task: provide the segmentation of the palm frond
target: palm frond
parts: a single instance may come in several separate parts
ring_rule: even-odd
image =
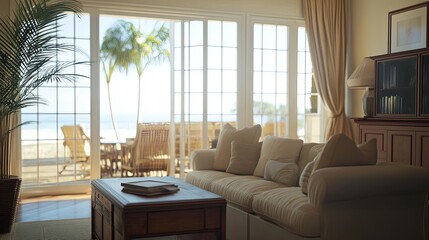
[[[25,123],[21,123],[14,126],[10,125],[9,116],[19,111],[24,108],[38,104],[42,104],[46,102],[37,95],[37,89],[44,84],[50,82],[73,81],[79,75],[73,74],[66,74],[66,69],[80,63],[71,62],[58,64],[53,64],[56,56],[59,52],[75,51],[74,47],[70,45],[57,43],[60,38],[58,21],[66,17],[68,13],[79,13],[82,11],[81,4],[76,0],[20,0],[17,4],[16,10],[12,13],[13,17],[5,17],[0,19],[0,122],[1,129],[0,144],[0,160],[2,168],[0,171],[0,176],[9,174],[8,149],[6,145],[10,144],[7,136],[9,132]],[[4,165],[7,169],[3,169]]]

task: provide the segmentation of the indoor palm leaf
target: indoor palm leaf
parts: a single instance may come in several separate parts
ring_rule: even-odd
[[[11,160],[9,156],[10,146],[10,131],[23,124],[14,123],[11,117],[23,108],[44,102],[37,94],[37,88],[46,83],[64,81],[72,81],[76,76],[72,74],[64,74],[65,70],[76,63],[72,62],[54,63],[55,57],[60,52],[75,50],[72,46],[58,43],[58,21],[66,17],[68,13],[72,12],[76,13],[81,11],[81,6],[79,2],[74,0],[23,0],[18,2],[13,17],[5,17],[0,20],[0,121],[0,177],[9,177]]]

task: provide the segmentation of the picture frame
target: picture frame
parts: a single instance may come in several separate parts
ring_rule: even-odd
[[[389,12],[388,21],[389,30],[388,43],[388,53],[393,53],[424,48],[428,47],[428,10],[429,2],[426,2]]]

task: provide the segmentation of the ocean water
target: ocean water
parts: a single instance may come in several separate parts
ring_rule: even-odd
[[[82,125],[86,134],[90,136],[91,131],[90,116],[91,115],[85,114],[75,116],[45,115],[41,114],[37,116],[22,114],[22,121],[31,121],[30,123],[26,124],[21,127],[21,137],[23,145],[35,144],[37,139],[45,143],[54,143],[59,139],[63,139],[63,134],[61,130],[61,126],[66,125]],[[136,133],[136,115],[120,115],[115,117],[115,123],[119,139],[134,138]],[[100,137],[103,139],[116,139],[116,135],[111,120],[110,115],[105,115],[100,117]],[[140,122],[170,122],[170,116],[166,115],[149,115],[149,114],[141,118]]]

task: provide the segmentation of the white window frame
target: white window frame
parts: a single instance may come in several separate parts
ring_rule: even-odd
[[[254,71],[253,66],[253,55],[254,45],[253,41],[254,37],[254,24],[264,24],[283,25],[288,26],[288,94],[288,119],[287,128],[288,138],[298,138],[297,130],[298,128],[297,118],[298,114],[297,109],[297,80],[298,38],[298,27],[305,27],[305,23],[304,20],[296,19],[287,19],[270,17],[266,17],[258,15],[248,15],[246,27],[248,29],[246,37],[247,37],[247,52],[249,56],[246,59],[246,79],[248,79],[246,87],[246,98],[245,102],[246,116],[246,122],[248,125],[253,123],[253,75]],[[321,100],[319,95],[319,106],[321,126],[323,126],[324,113],[324,109],[321,104]],[[323,134],[323,128],[321,128],[320,137],[322,142]]]
[[[90,35],[91,39],[91,61],[94,63],[91,70],[91,158],[95,159],[99,159],[100,153],[100,112],[100,67],[98,63],[100,62],[99,51],[99,16],[104,14],[143,17],[158,19],[167,19],[184,21],[201,20],[205,22],[209,20],[232,21],[237,22],[237,127],[240,128],[253,125],[253,23],[282,24],[294,27],[294,31],[291,27],[288,34],[293,34],[289,39],[291,45],[288,50],[289,52],[289,59],[293,59],[290,55],[297,53],[297,44],[291,44],[291,41],[296,41],[297,37],[297,27],[304,25],[303,19],[299,18],[286,19],[278,17],[270,17],[258,15],[248,14],[241,12],[219,12],[193,9],[153,6],[139,3],[109,2],[83,0],[84,12],[90,13],[91,31]],[[89,183],[83,186],[65,190],[62,186],[32,189],[27,196],[32,195],[36,192],[40,194],[59,193],[75,193],[89,190]],[[296,95],[296,61],[288,61],[289,67],[289,91],[288,93],[290,106],[296,106],[296,98],[291,97]],[[99,168],[101,164],[97,161],[91,161],[91,178],[96,179],[100,177]],[[288,131],[291,138],[296,137],[296,118],[290,118],[289,127]],[[296,116],[296,108],[294,109],[289,109],[289,116]],[[26,189],[22,189],[25,197]],[[174,115],[173,108],[170,115]],[[202,133],[207,135],[207,131]]]

